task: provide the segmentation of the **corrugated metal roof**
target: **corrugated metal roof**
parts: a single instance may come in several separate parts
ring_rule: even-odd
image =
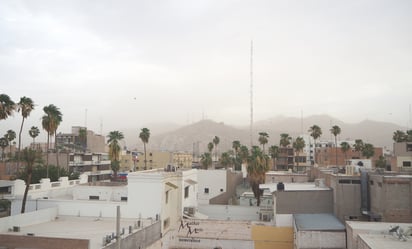
[[[345,230],[345,226],[332,214],[324,213],[326,214],[295,214],[293,215],[296,226],[298,231],[341,231]]]

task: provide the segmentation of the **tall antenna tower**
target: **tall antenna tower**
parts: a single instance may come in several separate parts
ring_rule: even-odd
[[[253,144],[253,40],[251,40],[250,60],[250,145],[252,148]]]

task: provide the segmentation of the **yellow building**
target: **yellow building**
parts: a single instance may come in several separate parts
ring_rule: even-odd
[[[165,168],[169,167],[182,168],[191,168],[192,164],[192,158],[193,158],[191,153],[183,152],[178,152],[156,151],[148,151],[146,158],[146,170],[152,169]],[[141,154],[139,153],[136,160],[136,171],[145,169],[145,157],[144,153]]]

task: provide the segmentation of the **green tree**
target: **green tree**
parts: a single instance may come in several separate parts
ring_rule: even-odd
[[[407,136],[405,132],[400,130],[398,130],[393,133],[393,137],[392,137],[394,141],[394,142],[398,143],[401,142],[405,142],[407,140]]]
[[[5,148],[9,145],[8,139],[5,137],[1,137],[0,140],[0,146],[2,149],[2,161],[4,162],[5,157],[5,153],[4,152]]]
[[[265,152],[265,144],[269,143],[268,142],[269,135],[267,134],[269,133],[264,132],[260,132],[258,133],[259,137],[258,140],[261,145],[262,145],[262,150],[264,154]]]
[[[368,159],[373,156],[375,152],[374,147],[372,144],[368,143],[366,143],[366,145],[365,143],[362,151],[362,155]]]
[[[218,161],[218,147],[217,147],[220,142],[220,138],[217,136],[215,136],[212,141],[214,145],[215,151],[215,161]]]
[[[290,135],[286,133],[282,133],[281,135],[280,133],[280,146],[285,148],[289,146],[291,143],[291,139],[293,139],[289,136]]]
[[[265,183],[265,175],[269,168],[269,157],[265,154],[263,152],[258,146],[253,146],[251,152],[250,156],[248,158],[248,163],[247,170],[249,183],[251,187],[255,197],[257,201],[257,206],[260,206],[260,198],[263,194],[263,189],[259,189],[259,185]]]
[[[337,137],[341,132],[341,128],[339,126],[335,125],[330,129],[330,132],[334,135],[335,141],[335,162],[336,166],[338,166],[338,162],[336,161],[338,161],[337,146]]]
[[[348,142],[344,141],[343,143],[342,141],[340,145],[341,149],[341,150],[344,154],[345,158],[345,163],[347,159],[347,153],[351,148],[350,144]]]
[[[31,136],[33,139],[33,147],[35,144],[35,139],[40,133],[40,131],[38,127],[34,126],[33,125],[29,131],[30,138]]]
[[[6,139],[8,140],[9,148],[9,158],[13,157],[12,156],[12,152],[10,151],[12,151],[11,147],[12,145],[12,141],[16,138],[16,134],[15,131],[11,130],[8,130],[6,134],[5,135]]]
[[[26,202],[29,189],[31,182],[32,174],[33,170],[33,166],[35,162],[37,157],[39,157],[39,156],[36,151],[29,148],[25,148],[23,152],[23,160],[25,161],[26,165],[25,169],[27,177],[24,179],[25,183],[25,189],[22,202],[21,213],[24,213],[25,211]]]
[[[139,138],[140,138],[144,145],[144,157],[145,155],[144,164],[144,170],[148,169],[147,168],[147,158],[146,149],[146,145],[149,141],[150,135],[150,130],[147,128],[142,128],[140,134],[139,133]]]
[[[124,137],[123,133],[119,131],[111,131],[107,136],[108,140],[107,142],[109,145],[109,155],[111,162],[111,167],[113,172],[114,178],[115,179],[117,179],[117,173],[119,169],[119,160],[121,148],[119,144],[119,143]]]
[[[21,136],[25,119],[27,118],[34,109],[34,103],[31,98],[27,97],[23,96],[25,97],[21,97],[20,100],[17,105],[17,111],[21,113],[22,117],[22,120],[19,133],[18,149],[17,160],[17,167],[19,167],[20,158],[21,142]]]
[[[314,125],[310,127],[308,131],[314,140],[314,153],[313,160],[315,164],[316,162],[316,140],[322,135],[322,131],[320,127],[318,125]]]
[[[275,145],[273,145],[269,147],[269,154],[272,159],[272,163],[273,167],[274,170],[278,170],[276,168],[276,161],[279,156],[279,147]]]
[[[363,143],[362,139],[356,139],[355,142],[354,147],[355,151],[359,153],[359,159],[361,156],[361,154],[364,147],[364,141]]]
[[[305,146],[305,142],[303,138],[302,137],[298,137],[293,143],[293,147],[296,153],[296,160],[295,160],[297,164],[296,166],[299,167],[299,155],[300,153],[306,145]]]
[[[214,146],[213,142],[209,142],[208,145],[208,152],[211,153],[212,153],[212,151],[214,147]]]
[[[4,120],[11,116],[15,110],[16,106],[14,102],[12,101],[8,95],[4,94],[0,94],[0,120]]]
[[[227,169],[229,167],[233,164],[233,160],[234,161],[229,152],[223,152],[219,160],[220,164],[221,165],[225,168]]]
[[[49,157],[50,141],[50,137],[56,134],[57,129],[60,124],[62,121],[62,114],[57,106],[51,104],[49,105],[44,107],[43,110],[45,114],[43,115],[42,120],[42,125],[43,129],[47,131],[48,136],[47,137],[47,154],[46,158],[47,178],[48,176],[48,165]],[[55,148],[57,148],[56,145],[56,141],[55,144]],[[58,159],[58,155],[56,155],[57,157]]]
[[[238,159],[238,155],[240,147],[241,146],[240,141],[236,140],[232,142],[232,147],[234,151],[235,157],[235,170],[240,170],[240,163]]]
[[[212,157],[210,153],[209,152],[205,152],[205,153],[201,155],[201,157],[200,161],[203,169],[208,169],[212,164]]]
[[[384,156],[380,155],[382,156],[379,156],[379,158],[376,162],[375,164],[377,168],[387,169],[386,168],[386,166],[387,162]]]
[[[239,151],[239,153],[238,153],[240,160],[241,158],[242,163],[247,163],[247,160],[249,156],[249,150],[246,145],[241,145]]]

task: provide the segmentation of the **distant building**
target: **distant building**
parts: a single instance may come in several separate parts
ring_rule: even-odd
[[[71,133],[57,133],[56,138],[57,145],[66,150],[72,152],[89,152],[93,153],[95,152],[99,153],[106,152],[106,148],[105,137],[101,135],[95,134],[93,131],[89,130],[88,131],[86,127],[74,126],[73,125]]]
[[[182,168],[192,168],[192,164],[193,156],[191,153],[181,152],[157,151],[147,151],[146,161],[146,169],[145,168],[145,157],[144,153],[139,153],[135,160],[136,171],[140,170],[158,169],[164,169],[170,167],[175,169]]]
[[[111,166],[111,162],[107,153],[88,153],[78,152],[76,153],[70,153],[68,162],[69,172],[76,172],[87,175],[89,182],[105,180],[109,180],[112,173]]]
[[[394,155],[395,163],[393,169],[394,171],[401,172],[407,172],[405,171],[411,172],[412,170],[412,142],[402,142],[398,143],[394,143]]]

